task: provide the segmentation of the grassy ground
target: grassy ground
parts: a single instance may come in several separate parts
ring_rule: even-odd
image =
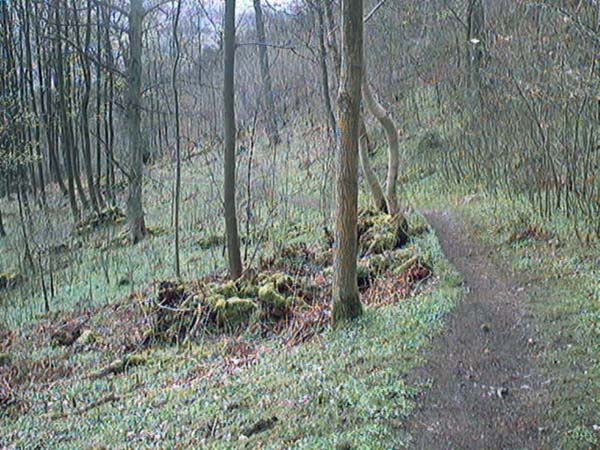
[[[444,259],[434,235],[428,233],[412,242],[434,267],[437,279],[415,297],[386,306],[368,307],[364,318],[347,328],[326,332],[304,345],[290,346],[277,339],[264,339],[251,332],[206,339],[183,346],[157,346],[140,353],[122,373],[98,378],[90,375],[96,368],[105,366],[112,358],[94,345],[66,347],[43,345],[30,349],[31,355],[10,355],[15,358],[29,358],[55,371],[57,375],[18,394],[25,411],[9,413],[3,419],[1,445],[10,448],[30,448],[51,443],[53,448],[125,447],[194,448],[333,448],[396,448],[406,446],[409,438],[402,433],[403,420],[412,410],[415,388],[404,381],[404,376],[421,363],[420,353],[432,334],[440,330],[443,316],[450,310],[461,294],[460,279]],[[102,330],[101,324],[92,322],[91,327]]]
[[[582,243],[575,237],[571,222],[559,217],[551,220],[534,216],[522,203],[499,196],[493,197],[465,187],[448,187],[434,174],[410,185],[408,194],[414,204],[432,208],[457,208],[469,218],[478,237],[494,245],[501,259],[512,262],[513,269],[523,277],[523,281],[532,293],[529,300],[529,306],[536,320],[539,337],[536,339],[552,399],[547,406],[548,418],[553,428],[544,432],[553,433],[563,449],[584,450],[600,447],[600,244],[596,241]]]
[[[83,448],[101,444],[109,448],[137,447],[186,448],[283,448],[328,449],[346,443],[354,449],[401,448],[408,440],[401,432],[403,421],[413,406],[414,389],[402,378],[421,362],[419,355],[429,336],[440,328],[443,315],[449,311],[461,292],[455,275],[442,259],[434,238],[428,237],[422,244],[433,252],[440,279],[438,289],[392,306],[367,309],[365,317],[351,327],[326,333],[306,345],[292,348],[283,347],[274,342],[244,338],[245,345],[264,347],[259,362],[247,369],[227,368],[227,362],[214,374],[205,374],[214,361],[236,357],[227,346],[236,345],[235,337],[223,342],[193,345],[183,348],[156,348],[147,353],[147,364],[121,375],[100,380],[87,380],[76,377],[58,383],[50,388],[26,394],[33,409],[15,419],[5,418],[0,443],[10,448],[32,447],[52,443],[53,448]],[[117,400],[82,413],[79,408],[109,396],[117,396]],[[95,358],[94,354],[68,354],[73,360]]]
[[[48,208],[42,213],[34,209],[25,239],[22,234],[16,200],[1,202],[9,237],[0,240],[0,273],[16,273],[27,281],[10,290],[0,290],[0,321],[11,327],[17,327],[37,319],[45,313],[43,283],[46,287],[50,312],[104,305],[119,299],[152,283],[174,275],[174,231],[171,216],[174,167],[167,161],[161,161],[148,168],[144,186],[144,201],[147,224],[154,234],[136,246],[124,245],[122,239],[125,228],[123,223],[104,227],[92,233],[76,234],[66,200],[55,191],[50,193]],[[331,194],[319,180],[329,161],[323,158],[321,148],[309,140],[281,146],[276,155],[258,145],[251,156],[248,152],[239,155],[238,199],[240,208],[240,231],[243,241],[243,251],[249,258],[295,239],[310,243],[322,239],[322,226],[328,220]],[[225,267],[223,245],[204,245],[210,240],[223,234],[221,179],[219,173],[215,173],[223,163],[212,153],[184,160],[181,201],[181,257],[182,279],[196,279]],[[43,268],[44,277],[28,268],[24,240],[29,244],[35,263]],[[118,193],[123,206],[126,191],[122,190]],[[302,154],[306,161],[298,160],[295,154]]]
[[[250,330],[171,346],[153,346],[125,361],[126,349],[105,348],[101,345],[62,347],[50,345],[43,326],[67,314],[104,308],[147,294],[154,282],[173,276],[173,230],[170,221],[171,165],[158,165],[152,168],[145,188],[148,222],[157,233],[134,247],[121,243],[122,224],[84,235],[72,235],[65,203],[55,197],[47,214],[34,217],[29,242],[53,280],[46,278],[51,314],[45,313],[40,275],[26,272],[15,203],[2,205],[8,222],[9,238],[0,241],[2,256],[0,272],[20,272],[28,280],[0,294],[0,322],[17,334],[24,346],[9,356],[12,365],[26,359],[32,379],[45,374],[18,394],[19,408],[2,412],[0,446],[22,448],[50,445],[54,448],[196,447],[219,448],[411,448],[402,424],[414,405],[415,389],[403,377],[422,362],[420,356],[431,335],[441,330],[444,316],[461,296],[460,279],[443,257],[434,235],[427,233],[410,244],[432,262],[436,280],[414,296],[392,304],[368,307],[365,316],[354,327],[321,333],[304,345],[290,345],[274,336],[264,336]],[[479,237],[493,243],[537,290],[529,302],[538,322],[540,350],[555,401],[547,407],[555,433],[565,449],[589,449],[600,445],[597,428],[600,423],[600,288],[598,244],[583,245],[573,237],[567,222],[543,220],[529,214],[523,205],[465,188],[445,186],[434,174],[425,178],[411,174],[402,194],[420,208],[458,208],[469,216]],[[271,166],[272,155],[257,153],[248,190],[244,169],[240,176],[241,227],[249,257],[276,252],[285,244],[303,242],[311,246],[323,241],[322,227],[328,225],[331,194],[319,181],[327,171],[327,161],[308,140],[300,146],[287,146]],[[182,236],[183,279],[192,280],[223,269],[222,245],[207,246],[205,242],[221,232],[219,182],[203,156],[184,164]],[[120,360],[123,367],[115,374],[100,377],[90,376],[99,369]],[[93,317],[99,330],[111,315]],[[249,154],[241,155],[242,167],[249,167]],[[289,155],[305,155],[300,163]]]
[[[364,294],[372,300],[362,319],[344,329],[320,331],[306,343],[291,342],[276,334],[249,328],[240,332],[211,334],[180,344],[156,344],[132,349],[129,341],[137,332],[126,317],[140,300],[154,295],[152,287],[156,282],[173,276],[173,230],[170,221],[170,165],[151,168],[145,189],[148,222],[157,232],[133,248],[121,240],[123,225],[118,223],[84,235],[72,234],[65,203],[55,197],[45,215],[34,216],[30,231],[30,245],[52,278],[54,295],[49,295],[50,313],[45,313],[41,274],[26,271],[15,203],[2,205],[7,212],[9,237],[0,243],[3,256],[1,271],[19,272],[27,279],[12,290],[5,290],[0,301],[0,324],[13,344],[1,357],[0,367],[20,382],[11,396],[13,403],[0,410],[0,447],[13,448],[277,448],[350,448],[371,449],[407,447],[409,438],[402,430],[404,420],[413,408],[416,389],[404,379],[422,360],[420,355],[462,293],[461,279],[445,260],[431,231],[414,237],[408,246],[433,268],[434,278],[407,293],[395,292],[396,284],[378,286],[382,290]],[[279,157],[276,183],[269,181],[271,155],[256,155],[250,189],[240,180],[241,228],[250,258],[255,264],[261,256],[278,253],[284,245],[303,243],[311,248],[323,243],[323,227],[328,225],[330,192],[324,190],[318,174],[326,171],[327,161],[319,159],[319,148],[307,144],[302,148],[285,147]],[[222,245],[205,245],[221,231],[219,190],[202,156],[185,164],[183,201],[182,240],[183,279],[194,280],[223,269]],[[83,317],[93,334],[88,341],[67,346],[56,345],[51,334],[73,318]],[[306,161],[291,163],[291,153],[305,155]],[[422,218],[413,214],[410,221],[423,228]],[[242,167],[250,162],[247,154],[241,156]],[[138,313],[136,325],[145,325]],[[253,217],[246,215],[248,203]],[[50,279],[43,279],[48,291]]]

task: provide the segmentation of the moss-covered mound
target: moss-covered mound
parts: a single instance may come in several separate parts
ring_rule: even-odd
[[[410,235],[408,223],[404,215],[400,214],[391,215],[387,214],[377,213],[370,210],[363,210],[359,216],[358,230],[360,251],[361,255],[380,254],[386,251],[397,249],[402,247],[408,242]]]
[[[158,342],[180,342],[199,333],[226,331],[232,331],[252,323],[271,324],[276,323],[290,315],[295,305],[302,303],[302,299],[296,297],[295,292],[301,292],[301,284],[290,275],[279,272],[261,273],[256,276],[235,281],[223,281],[215,280],[188,285],[173,281],[160,282],[156,291],[156,296],[143,302],[144,314],[147,318],[148,328],[145,333],[145,343]]]

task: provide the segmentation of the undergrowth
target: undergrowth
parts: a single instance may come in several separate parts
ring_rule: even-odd
[[[416,389],[405,381],[405,375],[422,363],[421,354],[430,337],[441,329],[443,318],[462,293],[460,277],[444,259],[434,234],[423,230],[410,244],[433,268],[434,278],[410,295],[400,295],[396,301],[376,302],[367,307],[365,316],[348,327],[336,330],[327,328],[302,345],[259,333],[250,327],[240,332],[206,336],[175,345],[153,345],[136,353],[134,359],[118,347],[97,345],[104,339],[101,317],[92,317],[88,325],[98,330],[93,340],[69,345],[39,345],[10,357],[33,359],[31,368],[42,367],[47,378],[18,393],[18,403],[4,413],[0,445],[10,448],[27,448],[51,444],[53,448],[249,448],[288,448],[307,449],[354,448],[365,449],[406,447],[409,439],[403,432],[404,420],[413,408]],[[385,286],[375,283],[372,287],[382,290]]]

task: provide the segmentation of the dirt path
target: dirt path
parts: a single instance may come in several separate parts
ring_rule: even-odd
[[[414,440],[411,449],[435,450],[440,449],[448,450],[537,449],[549,448],[543,442],[545,424],[541,423],[540,412],[544,394],[535,357],[534,331],[531,317],[524,305],[525,293],[516,279],[505,269],[493,262],[491,256],[495,250],[475,240],[458,212],[427,212],[427,218],[436,231],[447,257],[464,276],[469,293],[449,319],[446,331],[434,341],[433,350],[427,355],[428,365],[415,374],[416,379],[432,381],[432,386],[418,400],[419,407],[411,420],[408,429]]]

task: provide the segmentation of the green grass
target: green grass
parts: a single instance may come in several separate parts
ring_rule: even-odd
[[[0,412],[0,447],[27,448],[264,448],[328,449],[348,445],[359,449],[410,448],[402,426],[413,407],[417,387],[406,383],[407,375],[423,362],[422,355],[432,336],[441,331],[444,317],[462,295],[461,278],[445,260],[435,236],[429,232],[411,242],[434,268],[435,278],[419,295],[391,306],[366,308],[364,317],[345,328],[326,331],[305,344],[289,347],[278,337],[260,336],[248,329],[240,335],[211,336],[180,346],[155,346],[141,352],[144,364],[128,367],[124,373],[98,378],[88,376],[126,353],[102,345],[62,347],[51,346],[46,324],[99,307],[127,301],[128,296],[174,276],[173,229],[171,221],[172,165],[160,163],[149,169],[144,191],[147,224],[163,231],[135,246],[108,245],[124,231],[124,225],[109,226],[85,236],[76,236],[66,206],[57,194],[51,195],[50,209],[34,214],[29,245],[41,258],[47,288],[52,270],[55,295],[50,300],[51,315],[45,315],[40,272],[25,269],[16,203],[2,203],[10,237],[0,241],[2,256],[0,271],[21,271],[29,280],[12,291],[0,292],[0,323],[18,333],[20,343],[11,347],[11,364],[41,372],[48,381],[22,385],[16,394],[20,406]],[[322,182],[330,173],[330,157],[322,152],[322,142],[305,140],[280,147],[274,171],[268,149],[257,147],[249,194],[246,185],[247,155],[240,155],[238,194],[241,233],[248,245],[248,257],[277,253],[278,248],[298,241],[312,246],[323,240],[323,226],[330,227],[331,183],[324,187]],[[221,246],[206,249],[203,243],[222,232],[220,178],[209,169],[216,166],[201,157],[184,162],[181,220],[182,278],[190,281],[226,268]],[[103,320],[111,320],[109,308],[88,323],[102,338]],[[50,256],[44,248],[61,244],[75,247],[64,254]],[[262,420],[265,431],[250,433]],[[246,221],[247,202],[251,204],[252,219]],[[423,219],[414,214],[410,219],[420,224]],[[366,195],[361,192],[361,204],[367,203]]]
[[[173,277],[175,273],[174,246],[174,229],[171,218],[173,165],[163,160],[148,169],[144,187],[144,205],[147,225],[159,230],[158,235],[149,237],[136,245],[110,245],[125,231],[125,225],[108,226],[88,235],[81,236],[74,233],[73,220],[64,199],[56,192],[49,192],[49,208],[44,212],[33,206],[32,223],[27,240],[36,260],[35,270],[27,267],[16,199],[11,202],[2,199],[0,206],[5,216],[8,237],[0,239],[0,272],[19,272],[29,281],[11,290],[0,290],[0,322],[13,329],[37,320],[44,314],[44,301],[41,276],[37,261],[41,264],[48,293],[50,312],[65,311],[109,304],[158,280]],[[325,190],[318,181],[327,170],[319,156],[320,148],[312,141],[297,141],[279,149],[278,160],[273,164],[280,170],[272,170],[270,150],[257,146],[252,167],[250,197],[247,188],[247,153],[239,156],[238,196],[240,233],[243,238],[243,251],[249,258],[291,239],[314,243],[321,239],[323,224],[328,223],[331,193],[329,185]],[[196,279],[226,267],[222,245],[206,249],[201,246],[202,239],[223,233],[221,181],[218,171],[219,160],[208,163],[203,155],[183,163],[181,203],[181,266],[183,279]],[[307,168],[299,167],[295,159],[293,164],[287,160],[298,153],[313,158],[314,162]],[[65,245],[74,250],[58,254],[49,253],[47,249],[57,245]],[[125,190],[120,195],[119,205],[124,208]],[[251,218],[247,220],[247,203],[251,201]],[[51,274],[55,296],[50,295]]]
[[[367,309],[364,317],[344,328],[328,331],[304,345],[288,348],[278,340],[260,339],[248,332],[240,338],[247,344],[261,349],[259,363],[239,371],[229,371],[233,336],[220,339],[210,339],[180,347],[157,347],[144,353],[147,363],[119,375],[94,380],[84,377],[91,366],[104,364],[111,357],[97,352],[74,352],[69,349],[48,347],[37,349],[33,357],[65,358],[77,369],[76,374],[53,385],[27,390],[22,399],[30,408],[25,414],[3,418],[0,445],[22,448],[50,445],[54,448],[88,448],[101,445],[107,448],[270,448],[329,449],[347,444],[358,449],[409,448],[408,437],[401,431],[404,421],[414,406],[415,387],[404,381],[412,369],[423,363],[421,355],[431,336],[441,330],[444,318],[463,293],[460,277],[443,257],[435,236],[430,233],[414,241],[424,256],[433,263],[437,282],[418,296],[391,306]],[[76,411],[110,394],[118,395],[119,400],[81,413]],[[272,422],[264,431],[252,434],[248,431],[261,421]]]

